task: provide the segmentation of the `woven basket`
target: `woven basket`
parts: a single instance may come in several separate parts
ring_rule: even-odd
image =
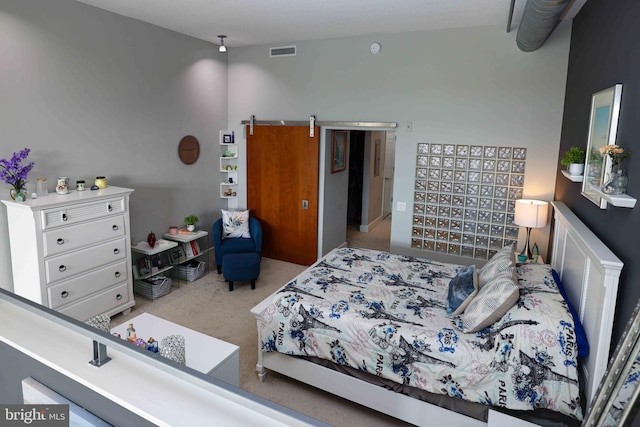
[[[134,280],[133,287],[135,293],[152,300],[168,294],[171,290],[171,286],[172,282],[170,278],[161,275],[143,280]]]

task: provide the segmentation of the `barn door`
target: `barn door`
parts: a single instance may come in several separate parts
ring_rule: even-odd
[[[309,137],[310,131],[309,126],[254,126],[252,136],[247,125],[247,204],[253,216],[260,220],[263,228],[263,256],[308,266],[317,260],[318,186],[319,160],[319,127],[315,128],[314,137]]]

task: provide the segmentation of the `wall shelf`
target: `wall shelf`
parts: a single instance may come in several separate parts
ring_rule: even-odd
[[[221,130],[219,143],[221,147],[220,168],[220,173],[222,174],[220,186],[220,198],[229,200],[237,198],[238,172],[238,151],[233,132],[226,130]],[[231,155],[224,156],[225,154],[233,153]],[[233,182],[229,182],[230,178]]]
[[[627,194],[623,194],[613,195],[602,192],[598,187],[592,187],[593,191],[610,204],[617,207],[634,208],[636,203],[636,198],[632,197]]]
[[[572,175],[568,173],[569,172],[565,170],[561,170],[562,174],[568,179],[573,182],[582,182],[583,180],[584,175]]]

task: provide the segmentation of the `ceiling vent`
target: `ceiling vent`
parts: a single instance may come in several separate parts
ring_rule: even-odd
[[[296,56],[297,54],[297,47],[294,45],[290,46],[272,47],[270,49],[270,57],[275,57]]]

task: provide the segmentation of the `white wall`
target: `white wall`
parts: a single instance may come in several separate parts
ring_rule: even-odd
[[[540,50],[525,54],[515,46],[515,32],[506,33],[503,27],[483,27],[299,42],[297,57],[269,58],[268,45],[229,49],[229,127],[241,135],[240,121],[255,115],[257,120],[304,120],[315,114],[318,120],[389,121],[399,123],[396,147],[394,201],[408,203],[408,212],[393,212],[391,248],[407,248],[410,244],[411,216],[416,144],[426,142],[526,147],[529,151],[523,196],[551,200],[555,183],[570,39],[570,24],[562,23]],[[374,41],[380,42],[383,48],[379,55],[371,55],[369,45]],[[532,232],[532,239],[540,241],[549,234],[546,230]],[[405,131],[403,125],[412,122],[412,132]],[[240,199],[247,193],[240,187]]]
[[[70,0],[0,0],[0,158],[5,158],[25,147],[33,149],[29,158],[36,164],[29,176],[29,184],[34,185],[36,177],[48,177],[50,191],[54,191],[56,176],[69,176],[73,185],[78,178],[92,183],[97,175],[107,176],[110,185],[134,188],[131,200],[131,235],[142,241],[151,230],[160,236],[171,224],[182,225],[184,216],[195,212],[201,219],[201,226],[207,230],[220,213],[218,160],[219,156],[218,133],[227,124],[227,76],[226,55],[218,53],[215,45]],[[0,208],[0,287],[11,289],[5,212]],[[177,148],[182,136],[193,134],[200,142],[200,159],[193,165],[185,165],[178,159]],[[0,197],[8,198],[9,186],[0,182]]]

